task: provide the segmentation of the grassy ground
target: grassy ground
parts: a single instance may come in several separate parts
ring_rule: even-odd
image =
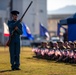
[[[20,66],[21,70],[19,71],[11,71],[9,59],[11,59],[9,57],[9,53],[8,48],[0,47],[0,75],[76,75],[76,65],[75,64],[71,64],[59,63],[55,63],[55,61],[50,61],[41,59],[33,58],[34,55],[32,51],[31,53],[31,48],[25,47],[24,46],[21,50],[21,65]]]

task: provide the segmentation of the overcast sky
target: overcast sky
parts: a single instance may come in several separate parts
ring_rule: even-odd
[[[68,5],[76,5],[76,0],[47,0],[47,11],[50,11],[58,9],[64,7]]]

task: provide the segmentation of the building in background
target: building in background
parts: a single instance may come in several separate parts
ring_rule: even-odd
[[[56,36],[57,34],[57,25],[61,19],[63,19],[67,18],[71,16],[75,13],[76,13],[76,6],[74,6],[70,5],[72,6],[67,6],[63,8],[56,10],[48,12],[48,29],[51,36]]]
[[[32,33],[32,34],[37,35],[39,35],[39,24],[42,23],[47,29],[47,0],[33,0],[32,1],[33,1],[33,3],[28,11],[25,15],[23,19],[23,21],[26,25],[27,23],[27,25],[30,29]],[[3,34],[4,25],[3,27],[3,22],[7,22],[8,19],[10,19],[10,10],[18,10],[20,12],[19,17],[20,18],[28,6],[31,1],[32,0],[1,0],[0,0],[0,28],[1,26],[0,31],[0,35],[2,35],[1,39],[0,37],[0,41],[3,45],[5,40]],[[12,3],[10,2],[12,1]]]
[[[57,25],[61,19],[64,19],[74,14],[53,14],[51,15],[52,14],[48,15],[48,31],[49,29],[50,36],[57,36]]]

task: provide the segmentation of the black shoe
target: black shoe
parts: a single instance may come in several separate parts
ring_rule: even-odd
[[[16,69],[14,68],[10,69],[13,71]]]
[[[19,68],[15,68],[15,70],[22,70]]]

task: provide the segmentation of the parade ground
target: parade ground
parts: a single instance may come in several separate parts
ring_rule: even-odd
[[[57,62],[49,60],[42,59],[38,59],[38,58],[32,56],[35,56],[33,52],[32,53],[32,48],[28,47],[22,47],[21,50],[21,55],[19,56],[21,56],[20,60],[21,64],[20,66],[21,70],[17,71],[11,71],[10,63],[9,59],[10,61],[9,51],[8,47],[0,47],[0,75],[76,75],[76,64],[62,63]]]

